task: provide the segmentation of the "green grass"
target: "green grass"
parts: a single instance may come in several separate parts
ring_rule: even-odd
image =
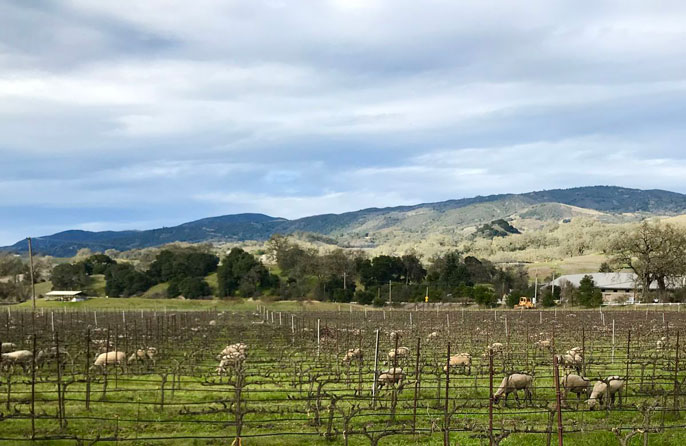
[[[121,298],[104,298],[96,297],[83,302],[68,302],[48,301],[41,299],[37,300],[37,308],[53,308],[115,310],[159,310],[163,309],[176,310],[196,310],[219,309],[239,311],[255,311],[258,305],[267,306],[274,311],[336,311],[340,308],[341,312],[349,310],[349,304],[340,304],[328,302],[306,301],[264,301],[238,298],[223,300],[218,299],[204,300],[154,299],[141,297]],[[21,308],[30,308],[32,303],[28,301],[15,306]],[[358,311],[364,307],[352,303],[353,308]]]

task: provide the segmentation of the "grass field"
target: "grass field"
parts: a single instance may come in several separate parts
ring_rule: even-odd
[[[241,426],[242,445],[370,445],[382,435],[379,446],[442,445],[445,414],[446,375],[443,370],[450,342],[451,353],[467,351],[473,356],[472,371],[452,370],[448,387],[450,444],[487,445],[489,360],[480,356],[486,345],[496,341],[504,344],[504,353],[494,355],[494,388],[508,371],[523,371],[535,375],[532,401],[494,406],[494,434],[508,434],[501,445],[545,445],[550,412],[555,400],[550,352],[537,349],[534,341],[554,336],[558,353],[574,346],[583,346],[585,376],[630,376],[628,394],[617,408],[592,412],[570,399],[562,414],[565,445],[619,445],[611,429],[648,429],[650,445],[678,445],[686,441],[686,434],[674,408],[674,382],[686,379],[686,373],[674,373],[675,331],[686,328],[682,315],[670,312],[663,321],[661,313],[613,312],[602,318],[596,311],[562,311],[545,313],[508,311],[399,311],[388,312],[338,311],[330,305],[313,304],[304,312],[290,313],[287,308],[302,309],[286,301],[271,307],[282,316],[260,313],[237,312],[209,306],[190,313],[178,307],[167,313],[144,311],[98,311],[86,306],[70,312],[41,312],[35,322],[38,350],[55,344],[53,326],[70,357],[58,378],[56,361],[37,369],[35,430],[40,444],[113,444],[115,438],[128,444],[230,444],[235,438],[237,425]],[[0,444],[14,444],[31,433],[31,375],[17,366],[3,368],[0,377]],[[408,346],[410,354],[398,361],[406,376],[401,385],[388,385],[373,397],[375,330],[380,329],[380,369],[392,366],[383,364],[387,352],[396,348],[389,335],[391,329],[400,333],[399,345]],[[135,347],[156,346],[155,363],[131,364],[125,371],[113,366],[106,370],[88,369],[97,347],[86,339],[111,340],[111,349],[131,353]],[[16,311],[0,313],[0,337],[31,349],[29,323],[15,325],[31,315]],[[232,342],[244,342],[248,345],[245,361],[221,378],[217,374],[217,353]],[[347,365],[340,360],[349,348],[362,348],[364,360]],[[232,303],[231,309],[255,310],[257,302],[246,302]],[[656,351],[655,340],[666,336],[667,351]],[[644,404],[655,404],[647,421],[639,408]],[[118,309],[101,304],[132,299],[101,299],[99,309]],[[58,387],[62,389],[64,417],[60,416]],[[439,335],[433,342],[426,339],[432,330]],[[643,444],[640,434],[629,445]],[[420,366],[416,369],[415,358],[419,352]],[[616,334],[610,329],[616,319]],[[199,302],[177,301],[185,305]],[[616,336],[616,352],[611,349]]]

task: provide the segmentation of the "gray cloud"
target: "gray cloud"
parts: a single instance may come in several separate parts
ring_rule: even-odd
[[[154,227],[222,213],[255,211],[288,217],[493,193],[593,184],[664,188],[686,192],[683,123],[686,117],[686,3],[674,1],[654,5],[640,1],[614,2],[550,2],[534,0],[509,4],[495,1],[317,0],[104,2],[72,1],[7,2],[0,5],[0,146],[3,174],[0,180],[0,243],[68,228],[113,229]]]

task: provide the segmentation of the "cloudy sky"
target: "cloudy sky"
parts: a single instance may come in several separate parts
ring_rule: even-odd
[[[600,184],[686,191],[686,1],[605,1],[303,0],[179,1],[4,0],[0,10],[0,245],[69,228],[96,230],[158,227],[226,213],[257,212],[289,217],[489,194]]]

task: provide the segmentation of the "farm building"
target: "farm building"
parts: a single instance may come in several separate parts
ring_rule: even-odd
[[[45,294],[46,300],[69,301],[78,301],[85,300],[85,297],[82,291],[61,291],[57,290],[55,291],[51,291]]]
[[[602,291],[603,297],[603,302],[607,304],[618,303],[635,303],[640,292],[636,273],[622,272],[613,272],[611,273],[598,273],[580,274],[562,275],[549,284],[560,288],[565,281],[571,283],[574,287],[578,287],[584,276],[588,275],[592,277],[596,286]],[[657,283],[653,282],[650,286],[650,290],[658,290]],[[672,289],[677,288],[673,283],[667,286]]]

